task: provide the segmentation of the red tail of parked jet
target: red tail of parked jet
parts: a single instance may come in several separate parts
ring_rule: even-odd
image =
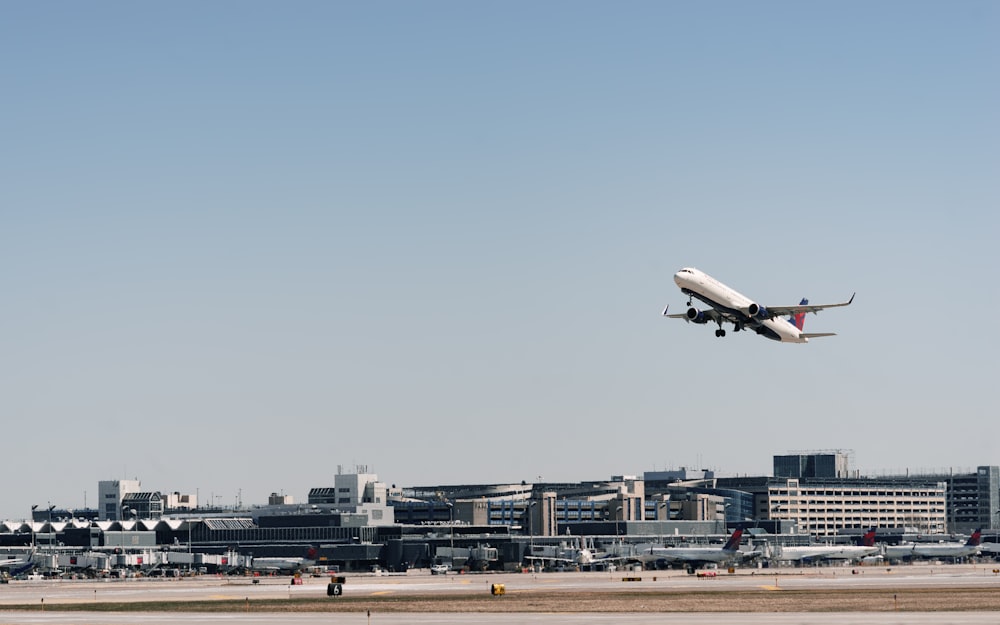
[[[723,551],[738,551],[741,541],[743,530],[742,528],[736,528],[723,548]]]

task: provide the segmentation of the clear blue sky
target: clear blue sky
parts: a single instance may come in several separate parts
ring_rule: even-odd
[[[663,468],[704,466],[729,474],[769,474],[772,454],[805,449],[853,448],[859,470],[872,472],[1000,464],[1000,422],[996,416],[1000,250],[1000,5],[994,2],[393,2],[4,3],[0,23],[0,289],[0,403],[4,467],[0,481],[0,518],[24,517],[31,504],[95,505],[98,480],[138,476],[145,488],[257,503],[276,490],[304,501],[310,487],[331,485],[336,466],[362,463],[394,484],[596,479]],[[854,306],[808,317],[807,328],[840,335],[805,345],[785,345],[660,318],[663,305],[684,306],[671,274],[682,266],[698,266],[765,304],[840,301],[858,291]]]

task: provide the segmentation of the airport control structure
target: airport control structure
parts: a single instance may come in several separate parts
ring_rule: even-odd
[[[264,505],[203,506],[196,495],[145,490],[139,480],[99,481],[97,508],[71,510],[33,506],[31,518],[0,522],[0,579],[25,575],[118,576],[217,573],[261,575],[424,569],[434,572],[568,568],[659,567],[677,565],[673,557],[686,549],[720,548],[738,528],[745,537],[739,545],[738,566],[767,567],[810,545],[855,545],[872,529],[880,547],[868,550],[861,564],[918,558],[923,544],[957,544],[974,534],[976,549],[937,550],[948,559],[995,558],[1000,552],[1000,466],[978,466],[974,471],[865,477],[850,469],[851,453],[841,450],[773,456],[773,476],[722,477],[709,470],[678,469],[617,476],[592,482],[408,486],[388,485],[362,465],[349,472],[339,467],[329,486],[311,488],[304,504],[275,492]],[[842,556],[795,558],[797,566],[859,562],[841,548]],[[692,571],[699,562],[680,563]]]

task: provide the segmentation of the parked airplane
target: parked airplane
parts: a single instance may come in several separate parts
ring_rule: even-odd
[[[696,569],[710,564],[720,564],[732,561],[739,561],[759,556],[760,552],[755,551],[745,552],[738,550],[742,540],[743,528],[736,528],[723,547],[651,547],[639,556],[632,558],[648,562],[660,564],[685,563],[688,573],[693,574]]]
[[[253,557],[251,564],[251,570],[255,571],[276,573],[281,574],[291,574],[311,566],[315,565],[317,552],[316,547],[309,547],[306,557]]]
[[[30,559],[30,554],[24,556],[14,557],[7,557],[3,559],[0,559],[0,567],[6,567],[14,565],[18,565],[24,563]]]
[[[13,577],[27,573],[35,567],[34,556],[34,552],[30,552],[23,556],[15,557],[8,557],[0,561],[0,572]]]
[[[781,546],[772,559],[782,561],[793,561],[797,562],[821,560],[852,560],[864,558],[876,554],[879,550],[875,543],[876,528],[871,528],[862,536],[860,545],[838,545],[834,544],[822,545],[794,546]]]
[[[596,565],[606,565],[625,560],[623,556],[611,555],[595,550],[593,546],[585,544],[582,537],[570,544],[564,541],[559,545],[531,545],[530,554],[524,558],[532,563],[537,563],[544,567],[551,566],[588,567]]]
[[[722,327],[723,323],[733,323],[735,332],[748,329],[767,338],[782,342],[805,343],[811,338],[831,336],[835,333],[803,333],[805,313],[816,313],[827,308],[848,306],[853,302],[854,294],[847,302],[824,305],[810,305],[805,298],[797,306],[762,306],[705,273],[695,268],[682,268],[674,276],[674,280],[683,293],[688,294],[688,310],[682,314],[668,314],[669,305],[662,314],[670,318],[681,318],[696,324],[705,324],[712,322],[717,324],[716,337],[724,337],[726,332]],[[700,310],[692,306],[692,299],[697,299],[708,305],[710,309]],[[789,314],[789,320],[779,318]]]
[[[886,545],[884,554],[886,558],[893,559],[911,558],[915,557],[922,558],[940,558],[944,557],[955,558],[979,555],[981,548],[981,529],[976,529],[965,543],[954,542],[922,543],[918,542],[898,545]]]

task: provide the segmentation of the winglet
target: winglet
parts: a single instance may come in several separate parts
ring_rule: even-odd
[[[663,316],[667,316],[669,308],[669,303],[665,308],[662,314]]]

